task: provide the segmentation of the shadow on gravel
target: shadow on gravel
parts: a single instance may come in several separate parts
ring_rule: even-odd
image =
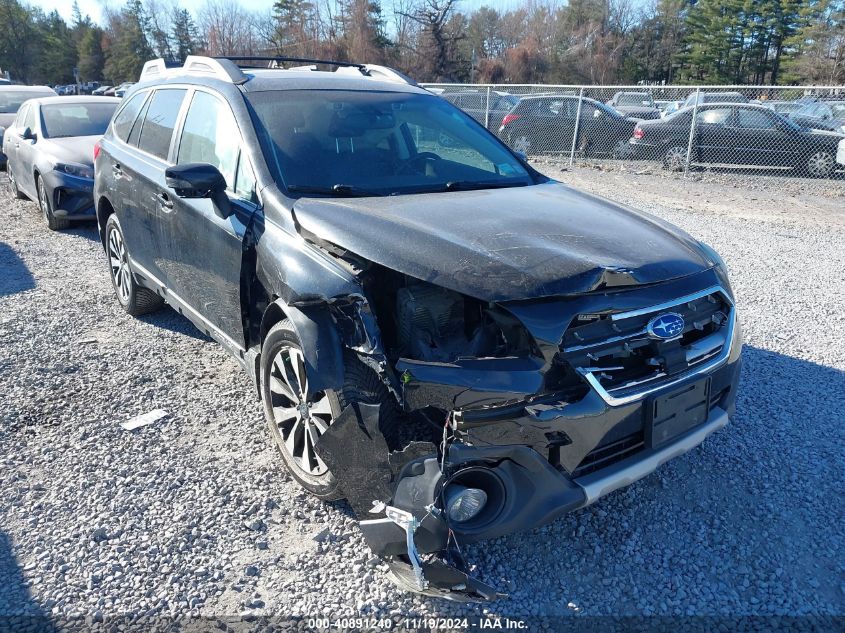
[[[35,281],[30,271],[15,251],[6,243],[0,241],[0,297],[18,293],[35,288]]]
[[[56,630],[50,618],[32,598],[26,585],[24,576],[12,551],[11,541],[5,533],[0,532],[0,631],[20,631],[51,632]]]
[[[162,309],[156,312],[138,317],[140,321],[176,333],[185,335],[202,341],[209,342],[214,340],[196,328],[192,322],[174,310],[169,306],[165,305]]]
[[[64,233],[77,236],[88,239],[92,241],[99,242],[100,238],[96,222],[92,221],[73,225],[72,228],[63,231]]]

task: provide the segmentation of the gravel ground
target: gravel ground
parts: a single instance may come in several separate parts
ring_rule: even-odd
[[[270,444],[258,401],[245,374],[223,351],[170,309],[139,320],[126,316],[114,299],[94,227],[85,226],[57,234],[44,228],[34,204],[0,196],[3,221],[0,231],[0,615],[46,614],[53,617],[164,614],[234,615],[247,613],[309,616],[396,615],[752,615],[844,614],[845,610],[844,507],[845,336],[841,302],[845,294],[845,209],[826,198],[733,189],[718,183],[583,169],[564,171],[552,164],[538,166],[573,184],[640,207],[676,223],[721,251],[731,270],[746,337],[745,365],[735,422],[696,449],[634,485],[546,527],[470,547],[466,555],[511,599],[480,607],[423,599],[396,590],[370,555],[345,503],[324,504],[305,495],[286,475]],[[159,407],[171,417],[136,431],[125,431],[119,423]]]

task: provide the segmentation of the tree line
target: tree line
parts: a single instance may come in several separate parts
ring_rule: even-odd
[[[137,79],[145,60],[157,57],[181,61],[189,54],[232,55],[277,55],[359,61],[391,65],[422,81],[602,84],[634,83],[835,84],[845,83],[845,0],[653,0],[645,6],[635,0],[524,0],[520,6],[504,11],[486,6],[467,12],[454,0],[278,0],[264,12],[247,11],[237,0],[207,0],[193,13],[179,6],[176,0],[129,0],[122,7],[105,9],[102,23],[95,23],[75,5],[69,24],[57,12],[47,13],[20,0],[0,0],[0,67],[21,82],[57,84],[74,82],[73,69],[77,68],[80,81],[98,80],[113,84]]]

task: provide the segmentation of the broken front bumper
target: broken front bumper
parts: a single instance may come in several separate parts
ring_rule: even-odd
[[[380,411],[378,406],[356,405],[348,407],[320,439],[315,448],[341,483],[371,550],[388,563],[397,582],[410,590],[456,600],[492,600],[502,595],[470,574],[458,545],[538,527],[651,473],[663,463],[697,446],[710,434],[726,425],[734,410],[740,367],[741,336],[734,311],[730,311],[719,352],[690,346],[689,353],[711,353],[705,361],[686,372],[640,388],[634,393],[622,390],[611,393],[582,373],[589,388],[575,399],[561,399],[559,395],[524,397],[525,393],[537,393],[541,367],[515,358],[497,365],[499,372],[482,376],[484,363],[397,365],[398,370],[412,374],[410,400],[448,412],[441,443],[413,442],[402,451],[390,451],[380,428]],[[462,524],[450,523],[444,508],[445,491],[454,484],[484,490],[488,501],[478,518]],[[693,303],[713,291],[709,287],[681,297]],[[472,400],[477,407],[457,410],[455,404]]]

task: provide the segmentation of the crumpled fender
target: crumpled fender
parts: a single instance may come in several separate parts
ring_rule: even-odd
[[[309,395],[328,389],[339,389],[343,386],[344,376],[343,350],[340,337],[327,303],[299,304],[288,304],[278,298],[275,303],[289,319],[301,343],[308,377]]]

